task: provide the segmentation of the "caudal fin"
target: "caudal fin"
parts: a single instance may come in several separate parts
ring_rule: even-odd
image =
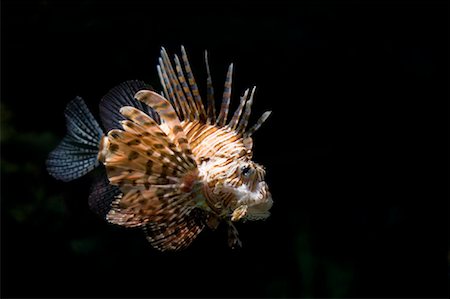
[[[97,159],[99,148],[99,144],[103,134],[101,129],[81,97],[75,97],[66,107],[65,111],[67,134],[56,148],[50,153],[46,163],[49,174],[59,180],[66,181],[71,181],[84,175],[94,169],[100,163]]]

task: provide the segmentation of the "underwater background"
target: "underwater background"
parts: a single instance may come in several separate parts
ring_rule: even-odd
[[[263,2],[107,1],[3,1],[1,7],[1,297],[301,297],[305,298],[382,297],[448,297],[449,266],[448,229],[448,169],[448,5],[446,1],[267,1]],[[64,107],[76,95],[82,96],[96,116],[100,99],[109,89],[126,80],[142,79],[160,91],[156,68],[160,47],[164,46],[172,55],[179,52],[181,43],[186,47],[201,92],[205,95],[206,81],[203,51],[208,50],[216,97],[221,95],[227,64],[234,62],[232,109],[237,106],[238,98],[247,87],[257,86],[251,122],[268,109],[274,112],[255,136],[254,160],[266,166],[268,183],[274,199],[271,218],[262,222],[238,223],[243,249],[229,250],[224,225],[214,232],[205,230],[186,251],[161,254],[148,244],[141,230],[125,229],[107,223],[89,210],[87,202],[92,174],[67,184],[55,180],[45,171],[45,158],[65,134]]]

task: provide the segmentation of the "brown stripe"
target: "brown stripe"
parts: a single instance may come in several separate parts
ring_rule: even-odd
[[[119,148],[120,147],[116,144],[112,143],[111,142],[109,146],[109,150],[111,153],[115,153]]]
[[[126,144],[129,146],[139,145],[141,142],[139,139],[135,139],[130,141]]]
[[[160,177],[162,178],[166,178],[167,174],[168,166],[167,164],[163,164],[162,167],[161,173]]]
[[[151,175],[152,173],[153,162],[150,160],[148,160],[146,164],[146,173],[147,175]]]
[[[118,139],[120,137],[118,133],[113,131],[114,132],[112,132],[108,135],[114,139]]]
[[[132,161],[133,160],[137,159],[139,156],[139,154],[137,152],[133,151],[131,151],[128,156],[128,160]]]
[[[188,140],[185,138],[179,138],[178,141],[179,144],[184,144],[188,143]]]
[[[176,125],[173,129],[173,133],[176,134],[183,131],[182,127],[180,125]]]

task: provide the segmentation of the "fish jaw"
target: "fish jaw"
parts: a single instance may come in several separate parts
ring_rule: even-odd
[[[230,187],[234,193],[237,199],[237,207],[233,210],[232,219],[234,222],[240,219],[249,220],[260,220],[265,219],[271,215],[269,211],[273,204],[272,197],[268,189],[268,185],[264,181],[257,183],[255,190],[251,190],[247,184],[243,184],[238,187]]]

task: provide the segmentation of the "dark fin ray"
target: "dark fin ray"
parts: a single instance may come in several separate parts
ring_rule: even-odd
[[[192,242],[198,236],[205,226],[205,215],[200,209],[193,209],[184,215],[174,215],[173,219],[166,222],[150,223],[145,226],[144,229],[147,239],[153,247],[161,251],[171,250],[172,251],[182,250],[189,246]]]
[[[167,99],[168,99],[173,107],[179,118],[183,117],[184,113],[181,109],[181,107],[176,94],[169,78],[169,75],[164,67],[163,63],[161,58],[160,57],[159,62],[160,63],[157,67],[159,76],[163,76],[159,79],[163,82],[164,90],[166,90],[168,95]]]
[[[238,124],[246,102],[247,101],[249,89],[247,89],[244,93],[240,100],[240,103],[233,116],[228,126],[232,129],[235,130]]]
[[[162,96],[166,98],[168,98],[170,97],[169,92],[167,88],[166,84],[164,80],[164,78],[160,65],[157,65],[157,70],[158,76],[160,80],[160,83],[163,88],[163,92],[162,90],[161,95]]]
[[[189,104],[184,93],[183,87],[181,85],[166,51],[162,46],[160,53],[161,54],[160,63],[161,68],[168,74],[169,82],[173,87],[176,97],[172,100],[176,103],[176,107],[180,106],[182,114],[179,113],[180,119],[185,119],[189,120],[198,119],[198,112],[196,108],[195,103]]]
[[[207,110],[207,123],[210,124],[214,124],[216,120],[215,103],[214,94],[214,90],[211,77],[207,51],[205,49],[205,60],[207,75],[207,105],[208,103]]]
[[[228,244],[230,248],[234,249],[241,248],[242,246],[242,242],[240,241],[239,234],[236,228],[232,222],[230,221],[228,221]]]
[[[256,89],[254,86],[251,92],[250,98],[246,103],[245,107],[245,111],[237,127],[236,131],[239,133],[244,133],[245,130],[248,124],[249,119],[251,112],[251,108],[253,101],[254,93]]]
[[[271,112],[272,111],[266,111],[258,120],[255,124],[255,125],[250,128],[245,134],[244,132],[244,138],[251,137],[260,127],[267,119],[270,116]]]
[[[134,80],[126,81],[111,89],[102,99],[99,106],[100,116],[103,126],[107,132],[113,129],[121,128],[120,121],[125,119],[119,112],[120,108],[124,106],[132,106],[142,111],[150,116],[158,123],[160,123],[159,117],[155,111],[146,105],[136,100],[134,97],[138,91],[143,89],[152,90],[151,87],[142,81]]]
[[[233,63],[231,63],[228,69],[225,82],[224,87],[223,97],[221,107],[218,118],[216,124],[220,126],[224,126],[226,123],[229,108],[231,93],[232,78],[233,70]]]
[[[197,106],[197,110],[199,111],[200,120],[205,122],[206,118],[206,114],[202,101],[192,70],[189,62],[187,54],[185,50],[184,46],[181,46],[182,58],[185,68],[189,84]]]
[[[186,96],[186,104],[191,107],[195,107],[196,105],[192,94],[187,83],[186,77],[185,76],[179,59],[177,55],[175,55],[174,62],[175,60],[175,65],[179,81]],[[193,120],[194,116],[189,114],[187,120]]]
[[[182,119],[187,115],[188,115],[186,111],[183,106],[183,101],[181,97],[185,95],[179,92],[181,88],[178,83],[174,77],[173,73],[171,72],[170,67],[167,63],[163,56],[158,59],[159,64],[159,68],[164,79],[164,83],[167,85],[168,89],[172,91],[172,97],[166,99],[168,99],[176,111],[179,118]]]
[[[103,166],[99,173],[94,176],[94,180],[91,186],[88,202],[90,209],[103,218],[106,219],[106,216],[111,209],[113,201],[122,194],[119,187],[110,184],[109,180],[104,169]]]
[[[99,145],[103,132],[81,97],[77,97],[66,106],[65,111],[67,134],[56,148],[49,155],[46,164],[49,174],[59,180],[68,181],[81,177],[95,168],[99,163],[97,159]]]

